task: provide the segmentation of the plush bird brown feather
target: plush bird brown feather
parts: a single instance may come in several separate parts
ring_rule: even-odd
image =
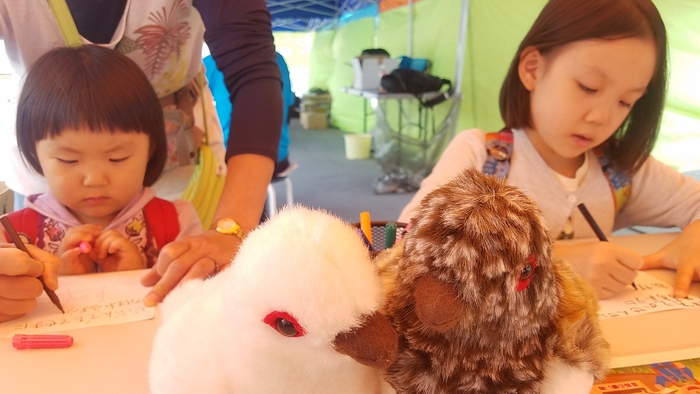
[[[376,261],[387,295],[385,309],[399,335],[398,360],[387,369],[386,380],[401,394],[481,393],[485,394],[563,392],[551,388],[557,386],[556,363],[598,379],[605,375],[610,357],[609,346],[602,336],[597,317],[598,305],[594,291],[565,262],[553,257],[551,241],[537,205],[517,188],[471,169],[424,197],[412,220],[412,224],[401,243],[377,257]]]

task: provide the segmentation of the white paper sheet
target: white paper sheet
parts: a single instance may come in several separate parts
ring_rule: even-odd
[[[599,313],[600,319],[605,319],[637,315],[675,309],[694,308],[700,307],[700,298],[692,296],[688,296],[688,298],[673,298],[673,285],[664,282],[652,276],[645,272],[640,271],[635,280],[636,290],[630,286],[614,297],[609,299],[600,301],[600,309]]]
[[[25,316],[8,322],[0,323],[0,337],[10,337],[16,334],[36,334],[145,320],[155,317],[155,307],[144,307],[143,299],[150,289],[140,285],[140,279],[148,270],[128,271],[59,277],[59,288],[56,293],[65,311],[65,315],[51,302],[45,292],[37,301],[37,307]]]

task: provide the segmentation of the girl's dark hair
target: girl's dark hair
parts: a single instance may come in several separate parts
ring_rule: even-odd
[[[658,11],[651,0],[550,0],[546,5],[521,43],[508,71],[500,92],[500,111],[506,128],[532,127],[530,107],[530,93],[524,86],[519,78],[518,69],[521,54],[528,47],[536,47],[544,56],[566,44],[577,41],[591,39],[650,38],[656,43],[657,66],[644,95],[636,102],[627,118],[611,137],[606,147],[608,156],[614,168],[624,171],[636,171],[650,154],[657,138],[666,91],[667,75],[667,42],[665,26]]]
[[[143,133],[149,136],[149,159],[143,181],[143,186],[151,186],[161,175],[166,161],[167,147],[162,109],[158,98],[149,81],[139,66],[130,59],[114,50],[92,45],[87,45],[75,48],[59,48],[51,50],[39,58],[30,68],[26,76],[18,101],[16,131],[19,150],[24,159],[39,173],[43,174],[36,152],[36,143],[41,140],[59,135],[66,129],[87,129],[93,132],[127,132]]]

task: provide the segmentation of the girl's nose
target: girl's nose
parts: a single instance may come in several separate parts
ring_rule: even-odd
[[[84,174],[83,186],[89,186],[93,187],[98,186],[105,186],[108,182],[108,178],[105,172],[98,168],[90,169]]]
[[[600,125],[603,125],[609,122],[610,118],[610,109],[605,105],[598,105],[589,111],[586,116],[586,121],[589,122]]]

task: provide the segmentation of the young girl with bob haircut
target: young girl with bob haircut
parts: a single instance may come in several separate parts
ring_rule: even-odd
[[[171,202],[156,198],[151,186],[159,177],[163,170],[167,153],[163,114],[159,100],[148,79],[133,61],[116,51],[98,46],[87,45],[77,48],[58,48],[45,53],[28,71],[19,97],[16,126],[18,145],[23,158],[31,167],[46,178],[49,192],[26,197],[26,208],[8,215],[14,226],[27,242],[62,257],[61,274],[72,274],[145,268],[153,265],[160,248],[180,237],[202,233],[201,224],[194,208],[189,202],[182,200]],[[0,239],[7,236],[3,231]]]
[[[398,218],[407,222],[423,197],[467,167],[474,166],[488,173],[505,176],[508,182],[521,188],[538,204],[553,238],[594,238],[595,234],[576,207],[583,202],[605,234],[633,225],[668,227],[677,226],[683,229],[677,238],[657,253],[644,257],[628,249],[605,242],[589,242],[571,245],[555,244],[555,252],[573,265],[574,269],[593,285],[601,298],[610,297],[632,283],[639,269],[664,267],[677,270],[674,296],[685,297],[692,279],[697,280],[700,267],[700,184],[649,156],[657,138],[667,81],[667,40],[663,21],[651,0],[549,0],[518,48],[501,89],[500,110],[506,128],[487,146],[487,135],[480,130],[468,130],[457,135],[444,152],[430,176],[424,179],[419,190]],[[508,161],[494,148],[512,147]]]

